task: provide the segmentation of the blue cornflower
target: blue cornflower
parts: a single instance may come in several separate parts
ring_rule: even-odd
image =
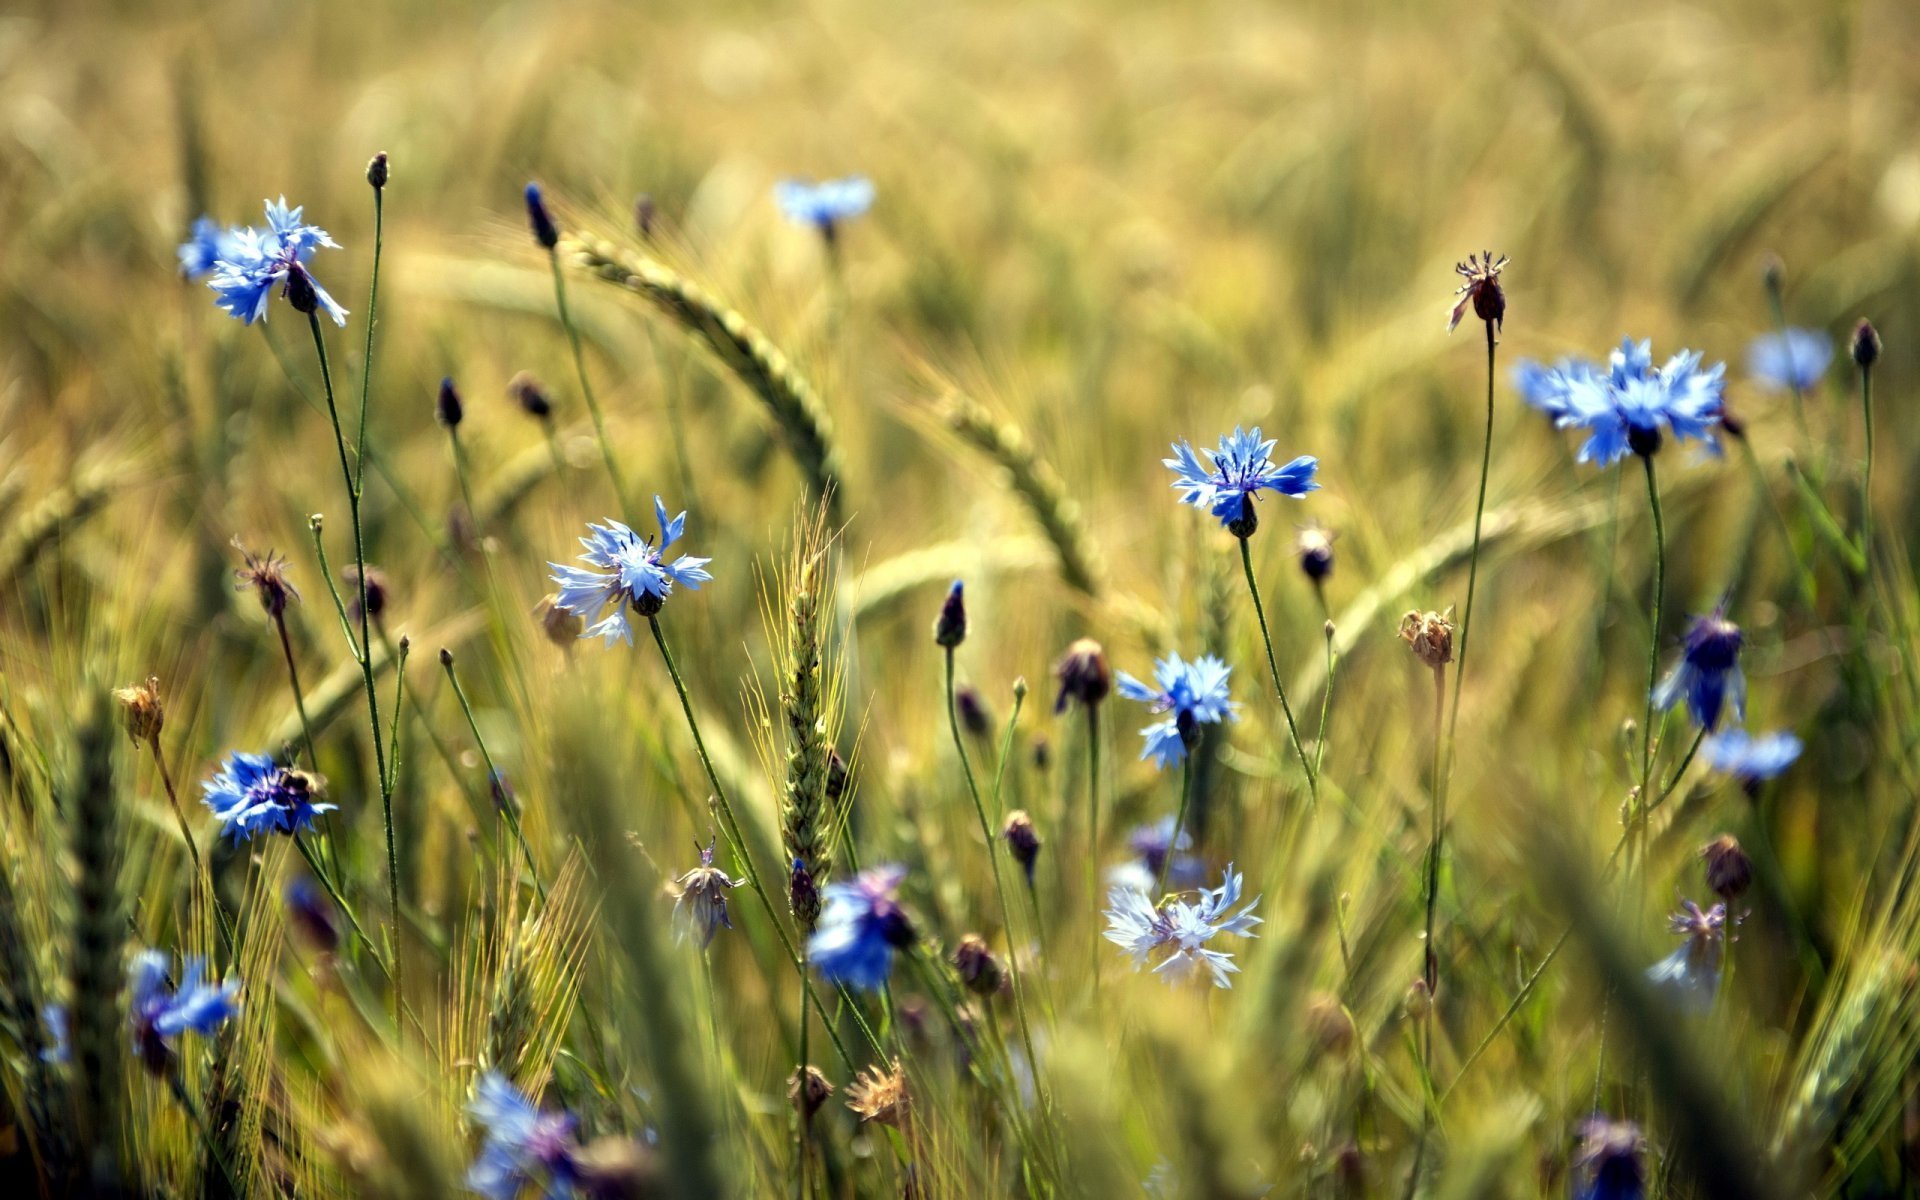
[[[186,1030],[210,1037],[239,1010],[237,980],[228,980],[217,986],[200,982],[205,960],[194,956],[186,957],[177,987],[168,988],[169,956],[151,948],[135,955],[129,966],[130,1019],[134,1049],[151,1072],[162,1074],[171,1062],[173,1040]]]
[[[579,540],[586,549],[582,561],[611,573],[607,574],[554,563],[552,579],[561,586],[554,604],[591,622],[610,605],[614,611],[585,630],[580,636],[633,641],[626,608],[648,616],[658,612],[676,582],[698,591],[699,583],[714,578],[704,568],[711,558],[682,556],[671,564],[662,562],[663,551],[681,537],[687,514],[683,512],[669,521],[663,500],[655,496],[656,516],[663,534],[658,544],[642,538],[624,523],[610,519],[603,525],[589,524],[589,536]]]
[[[1627,339],[1610,356],[1607,371],[1581,369],[1583,365],[1573,361],[1556,370],[1559,378],[1550,386],[1535,386],[1533,405],[1555,415],[1557,426],[1584,428],[1591,434],[1578,453],[1578,461],[1610,465],[1631,453],[1649,456],[1658,450],[1665,430],[1683,440],[1698,439],[1717,449],[1711,433],[1723,414],[1724,363],[1702,370],[1699,352],[1682,351],[1657,370],[1652,365],[1650,342]]]
[[[1630,1121],[1615,1121],[1603,1115],[1595,1115],[1580,1125],[1580,1146],[1574,1163],[1578,1176],[1576,1183],[1576,1200],[1643,1200],[1645,1187],[1644,1172],[1645,1142],[1639,1127]]]
[[[853,881],[828,884],[823,890],[825,902],[818,929],[809,940],[808,955],[825,980],[871,991],[879,991],[888,979],[896,950],[913,943],[914,929],[894,895],[906,872],[900,865],[864,869]]]
[[[775,198],[780,210],[792,222],[815,227],[829,240],[833,239],[838,223],[865,214],[872,205],[875,195],[873,184],[865,176],[853,176],[842,179],[813,182],[785,179],[776,185]]]
[[[1729,700],[1737,720],[1745,720],[1746,683],[1737,658],[1743,642],[1742,631],[1717,609],[1712,613],[1692,619],[1686,632],[1682,659],[1655,690],[1653,699],[1662,712],[1670,709],[1684,698],[1697,725],[1712,731]]]
[[[1701,748],[1705,761],[1715,770],[1733,777],[1744,785],[1750,786],[1781,775],[1802,754],[1803,744],[1798,737],[1788,732],[1774,732],[1755,737],[1736,727],[1708,739]]]
[[[325,784],[318,776],[276,765],[269,755],[232,752],[223,766],[221,773],[203,783],[203,803],[222,821],[225,833],[236,841],[244,840],[264,831],[296,834],[310,827],[316,814],[336,809],[334,804],[312,802]]]
[[[202,216],[193,223],[189,239],[178,247],[181,274],[187,279],[198,279],[213,272],[221,261],[234,259],[242,253],[240,236],[244,231],[239,227],[223,227],[208,216]]]
[[[62,1005],[50,1002],[42,1005],[40,1012],[48,1044],[38,1053],[42,1062],[52,1065],[64,1064],[70,1061],[69,1020],[67,1009]]]
[[[1140,758],[1153,758],[1162,770],[1183,760],[1189,748],[1189,740],[1198,741],[1199,725],[1217,723],[1229,717],[1237,719],[1238,704],[1229,697],[1228,678],[1232,668],[1214,655],[1206,655],[1187,663],[1176,652],[1155,662],[1155,688],[1122,671],[1118,673],[1118,687],[1123,696],[1148,704],[1154,713],[1172,713],[1167,718],[1141,730],[1146,742]]]
[[[1208,510],[1237,536],[1248,537],[1258,526],[1252,503],[1262,489],[1298,498],[1320,486],[1314,479],[1318,459],[1303,455],[1277,467],[1270,456],[1276,440],[1262,440],[1259,426],[1247,433],[1237,426],[1232,434],[1221,436],[1217,450],[1195,451],[1185,439],[1172,445],[1173,457],[1162,462],[1178,476],[1171,486],[1181,491],[1181,502]]]
[[[1230,974],[1240,971],[1230,953],[1206,948],[1206,944],[1221,933],[1253,937],[1252,928],[1263,920],[1252,914],[1260,899],[1256,897],[1237,913],[1229,912],[1242,895],[1243,877],[1229,863],[1220,888],[1200,890],[1197,904],[1174,898],[1157,907],[1143,890],[1118,885],[1109,892],[1108,926],[1104,936],[1128,952],[1137,966],[1144,966],[1159,949],[1173,949],[1153,970],[1171,982],[1189,978],[1199,966],[1209,970],[1215,987],[1231,988]]]
[[[483,1074],[466,1111],[487,1130],[480,1152],[467,1173],[466,1188],[495,1200],[515,1200],[529,1184],[540,1188],[542,1195],[553,1200],[573,1196],[580,1177],[579,1146],[575,1136],[576,1122],[572,1114],[544,1112],[496,1070]]]
[[[1134,857],[1110,869],[1106,877],[1110,885],[1131,887],[1142,892],[1150,892],[1164,875],[1167,886],[1175,890],[1184,890],[1198,886],[1203,882],[1204,868],[1201,859],[1190,853],[1194,841],[1187,829],[1180,830],[1177,847],[1173,845],[1176,816],[1169,814],[1159,820],[1133,828],[1126,842]],[[1167,861],[1170,850],[1173,854],[1171,863]]]
[[[1822,332],[1798,328],[1791,328],[1781,332],[1765,334],[1754,339],[1748,350],[1748,372],[1757,381],[1774,389],[1810,390],[1820,383],[1833,357],[1832,339]]]
[[[1646,971],[1646,977],[1656,990],[1666,994],[1684,1011],[1698,1013],[1710,1010],[1721,979],[1723,954],[1728,916],[1724,903],[1703,911],[1693,900],[1684,900],[1682,910],[1671,915],[1669,925],[1671,931],[1686,938],[1680,946]]]
[[[1568,397],[1574,387],[1591,385],[1602,376],[1602,370],[1589,360],[1565,357],[1550,366],[1531,359],[1518,361],[1511,373],[1512,384],[1525,403],[1559,423],[1572,412]]]
[[[265,318],[271,293],[277,287],[290,296],[304,312],[318,306],[339,326],[345,326],[347,313],[304,268],[317,249],[339,247],[323,229],[302,223],[302,207],[288,208],[283,198],[265,203],[266,226],[229,229],[230,242],[214,264],[209,284],[217,294],[217,306],[247,324]],[[181,252],[185,264],[186,247]]]

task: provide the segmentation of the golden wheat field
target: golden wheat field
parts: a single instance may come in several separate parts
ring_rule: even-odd
[[[21,3],[0,11],[0,1182],[17,1197],[1271,1197],[1864,1198],[1920,1195],[1920,645],[1913,337],[1920,314],[1920,7],[1876,0],[1655,3],[604,3]]]

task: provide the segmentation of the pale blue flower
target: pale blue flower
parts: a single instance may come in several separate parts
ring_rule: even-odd
[[[1251,505],[1262,489],[1297,498],[1321,486],[1315,480],[1318,460],[1311,456],[1299,456],[1283,465],[1276,465],[1270,455],[1277,441],[1262,440],[1259,426],[1247,432],[1239,427],[1219,439],[1218,449],[1197,451],[1185,440],[1171,444],[1173,456],[1162,463],[1177,475],[1171,486],[1180,491],[1180,502],[1207,510],[1231,530],[1236,522],[1256,524]]]
[[[865,176],[852,176],[842,179],[813,182],[789,179],[779,182],[775,189],[776,202],[784,215],[793,222],[815,227],[830,239],[839,223],[866,213],[874,201],[875,189]]]
[[[1155,663],[1156,686],[1149,685],[1123,671],[1117,674],[1118,687],[1123,696],[1149,705],[1152,712],[1171,714],[1141,731],[1146,741],[1140,758],[1153,758],[1161,769],[1181,762],[1187,753],[1186,736],[1198,737],[1198,726],[1237,717],[1238,704],[1230,698],[1227,681],[1232,668],[1216,656],[1206,655],[1188,663],[1175,652]]]
[[[173,1040],[188,1031],[210,1037],[239,1010],[237,979],[215,985],[201,982],[205,959],[187,956],[177,986],[169,986],[169,957],[157,950],[145,950],[135,955],[128,968],[129,1013],[134,1051],[155,1074],[163,1073],[171,1061]]]
[[[216,777],[203,782],[203,803],[221,820],[225,834],[236,841],[248,839],[262,832],[296,834],[310,827],[317,814],[336,809],[335,804],[313,802],[322,782],[315,776],[278,765],[268,755],[232,752]]]
[[[1611,355],[1605,373],[1570,370],[1562,375],[1563,390],[1543,389],[1544,410],[1555,411],[1559,427],[1586,429],[1590,435],[1579,451],[1578,461],[1611,465],[1633,452],[1647,457],[1657,451],[1666,432],[1682,440],[1700,440],[1717,453],[1712,429],[1722,420],[1725,364],[1702,369],[1699,352],[1681,351],[1656,370],[1652,364],[1650,342],[1627,339]]]
[[[1721,979],[1724,945],[1728,915],[1724,903],[1703,911],[1693,900],[1684,900],[1682,910],[1671,915],[1669,929],[1685,939],[1675,951],[1647,969],[1646,976],[1650,984],[1685,1012],[1702,1013],[1711,1009]]]
[[[1174,897],[1157,906],[1144,891],[1119,885],[1110,890],[1105,937],[1127,952],[1138,968],[1147,965],[1161,950],[1171,950],[1152,969],[1170,982],[1190,978],[1199,967],[1208,970],[1216,987],[1231,988],[1230,974],[1240,970],[1231,953],[1208,948],[1208,943],[1223,933],[1250,938],[1262,918],[1252,915],[1260,899],[1256,897],[1237,912],[1231,911],[1242,896],[1243,876],[1228,864],[1220,888],[1199,890],[1197,903]]]
[[[218,307],[249,325],[267,316],[268,301],[276,287],[284,293],[293,285],[311,289],[313,302],[339,326],[345,326],[347,313],[304,268],[319,248],[339,248],[324,230],[302,222],[302,207],[289,208],[283,198],[265,203],[266,226],[229,229],[229,240],[214,264],[208,284],[216,293]],[[183,266],[186,250],[182,248]]]
[[[63,1005],[51,1002],[41,1005],[40,1014],[45,1030],[47,1044],[38,1054],[42,1062],[52,1065],[64,1064],[70,1061],[69,1022],[68,1012]]]
[[[221,261],[234,259],[241,254],[239,237],[243,230],[239,227],[224,227],[206,215],[196,220],[191,228],[189,239],[177,248],[181,274],[188,279],[198,279],[213,272]]]
[[[1832,339],[1822,332],[1799,328],[1790,328],[1784,331],[1766,334],[1754,339],[1748,350],[1748,372],[1755,380],[1765,386],[1781,390],[1809,391],[1821,382],[1832,360],[1834,349]]]
[[[1708,738],[1701,749],[1705,762],[1713,769],[1749,785],[1780,776],[1801,755],[1803,748],[1801,740],[1791,732],[1774,732],[1754,737],[1742,729],[1734,728]]]
[[[817,930],[809,940],[808,957],[820,974],[830,982],[878,992],[887,982],[897,950],[913,943],[913,929],[895,894],[906,873],[900,865],[865,869],[851,881],[828,884],[822,891],[825,904]]]
[[[470,1167],[465,1181],[468,1189],[494,1200],[516,1200],[529,1185],[538,1187],[542,1196],[555,1200],[572,1196],[580,1176],[575,1119],[569,1114],[544,1112],[497,1071],[487,1071],[480,1080],[466,1112],[487,1130],[478,1156]]]
[[[632,631],[626,614],[629,607],[642,615],[657,614],[676,582],[697,591],[700,583],[714,578],[704,568],[711,558],[682,556],[669,564],[663,560],[663,552],[682,536],[687,514],[683,512],[669,521],[663,500],[656,495],[655,508],[662,535],[657,545],[649,538],[644,539],[622,522],[610,519],[604,524],[589,524],[589,535],[580,540],[586,551],[580,558],[598,571],[551,563],[553,581],[561,586],[554,604],[592,623],[611,606],[612,611],[586,629],[580,636],[632,642]]]
[[[1574,387],[1591,385],[1603,375],[1600,367],[1588,360],[1564,357],[1551,366],[1530,359],[1517,362],[1511,373],[1512,384],[1526,404],[1558,422],[1572,413],[1569,397]]]

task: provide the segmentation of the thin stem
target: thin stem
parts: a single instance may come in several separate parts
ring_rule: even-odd
[[[1438,957],[1434,947],[1435,926],[1444,825],[1445,786],[1442,720],[1446,707],[1446,683],[1444,663],[1434,666],[1430,822],[1430,836],[1426,869],[1426,897],[1422,971],[1429,1007],[1437,1003]],[[1415,1158],[1408,1184],[1408,1196],[1413,1195],[1423,1166],[1437,1100],[1433,1084],[1434,1025],[1438,1016],[1430,1009],[1417,1028],[1422,1089],[1422,1123]],[[1456,673],[1455,697],[1458,693],[1458,678]]]
[[[1460,625],[1454,679],[1454,693],[1447,729],[1447,767],[1451,769],[1452,751],[1457,734],[1457,726],[1477,583],[1477,570],[1482,538],[1482,528],[1489,476],[1495,409],[1496,338],[1494,323],[1484,322],[1486,332],[1487,364],[1486,414],[1481,467],[1475,513],[1467,595]]]
[[[1099,903],[1099,863],[1100,859],[1099,818],[1100,737],[1098,704],[1086,705],[1088,770],[1088,839],[1085,856],[1090,919],[1098,921]],[[1100,938],[1092,939],[1093,990],[1097,997],[1100,985]]]
[[[167,1074],[170,1092],[189,1117],[200,1134],[207,1150],[235,1195],[243,1194],[243,1190],[215,1136],[214,1131],[200,1108],[188,1094],[177,1066]]]
[[[512,798],[505,793],[503,777],[498,770],[479,730],[470,703],[458,678],[452,655],[443,649],[441,661],[488,771],[489,790],[499,811],[516,837],[527,867],[542,902],[548,898]]]
[[[1260,594],[1251,562],[1249,539],[1240,537],[1239,542],[1244,573],[1255,609],[1262,636],[1272,681],[1283,710],[1291,741],[1308,780],[1310,797],[1317,801],[1317,773],[1305,753],[1293,714],[1277,669],[1275,656]]]
[[[362,362],[361,391],[357,427],[356,462],[360,468],[352,485],[356,496],[363,495],[366,465],[367,421],[377,318],[381,254],[383,239],[383,187],[374,187],[375,227],[364,353]]]
[[[1155,883],[1155,900],[1164,895],[1172,861],[1177,857],[1180,840],[1190,806],[1193,776],[1193,752],[1189,748],[1181,758],[1182,771],[1180,791],[1176,814],[1176,819]]]
[[[272,618],[275,625],[289,675],[290,684],[301,723],[309,764],[317,768],[318,763],[314,740],[287,628],[283,614],[274,614]]]
[[[295,832],[293,839],[296,848],[346,919],[350,928],[389,982],[393,982],[393,974],[380,955],[379,949],[365,932],[352,908],[338,888],[330,873],[325,869],[305,839]]]
[[[1861,556],[1871,572],[1871,552],[1872,518],[1871,497],[1874,453],[1874,431],[1870,366],[1862,365],[1859,370],[1861,404],[1864,424],[1865,456],[1861,486]]]
[[[196,874],[204,873],[204,867],[166,763],[158,732],[149,733],[148,745],[162,779],[164,788],[177,821],[179,829],[190,855]]]
[[[1643,814],[1652,773],[1654,693],[1657,685],[1660,647],[1660,627],[1664,598],[1664,525],[1653,458],[1649,454],[1641,456],[1645,471],[1654,537],[1654,588],[1650,619],[1648,666],[1643,735],[1643,759],[1640,786],[1640,804]]]
[[[1321,772],[1328,735],[1331,701],[1334,691],[1337,662],[1337,656],[1334,650],[1335,627],[1329,616],[1325,625],[1326,678],[1316,740],[1315,763],[1316,776]]]
[[[580,387],[591,416],[605,466],[623,517],[632,523],[633,514],[606,429],[603,415],[592,388],[584,359],[581,339],[568,307],[564,280],[556,249],[549,248],[549,259],[554,283],[558,316],[568,337]]]

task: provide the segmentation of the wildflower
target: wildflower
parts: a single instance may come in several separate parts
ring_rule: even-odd
[[[1170,981],[1188,978],[1199,965],[1208,968],[1216,987],[1231,988],[1228,974],[1240,971],[1230,953],[1206,948],[1206,944],[1221,933],[1252,937],[1251,929],[1263,920],[1251,914],[1259,901],[1258,896],[1237,913],[1228,913],[1242,895],[1243,877],[1229,864],[1218,889],[1200,889],[1198,904],[1172,897],[1157,907],[1144,892],[1128,887],[1115,887],[1109,892],[1106,938],[1129,952],[1137,967],[1145,965],[1157,951],[1168,948],[1173,950],[1152,969]]]
[[[1090,638],[1080,638],[1069,645],[1053,671],[1060,687],[1054,707],[1055,714],[1064,712],[1070,699],[1077,702],[1085,709],[1094,709],[1110,694],[1113,681],[1111,667],[1100,643]]]
[[[461,424],[464,412],[463,400],[453,380],[449,377],[443,377],[436,396],[435,414],[437,422],[446,428],[455,429]]]
[[[1656,371],[1652,365],[1650,342],[1625,339],[1610,357],[1607,371],[1566,377],[1557,425],[1587,429],[1589,436],[1578,454],[1578,461],[1610,465],[1632,453],[1648,458],[1660,448],[1664,430],[1683,440],[1700,439],[1715,449],[1711,431],[1721,418],[1724,390],[1724,363],[1702,370],[1700,352],[1682,350]]]
[[[796,1067],[788,1082],[788,1096],[790,1101],[804,1117],[810,1119],[832,1094],[835,1089],[832,1084],[819,1069],[811,1065]]]
[[[39,1053],[39,1060],[50,1065],[61,1065],[70,1061],[71,1053],[68,1012],[65,1006],[55,1003],[45,1003],[39,1011],[45,1030],[47,1044]]]
[[[814,226],[828,243],[834,242],[839,223],[867,213],[875,197],[873,184],[862,175],[845,178],[815,183],[795,180],[782,180],[775,188],[776,203],[787,219],[797,224]]]
[[[1002,835],[1007,843],[1010,854],[1022,868],[1030,888],[1033,883],[1035,865],[1042,844],[1031,818],[1025,810],[1016,809],[1009,813],[1003,825]]]
[[[157,676],[150,675],[144,683],[115,689],[112,694],[122,708],[123,724],[131,739],[136,745],[149,742],[158,737],[163,727],[165,714]]]
[[[1583,1122],[1580,1128],[1580,1146],[1573,1164],[1580,1175],[1576,1196],[1578,1200],[1643,1200],[1645,1141],[1637,1124],[1596,1115]]]
[[[312,802],[325,784],[315,775],[279,766],[267,755],[236,752],[230,754],[220,774],[203,783],[203,802],[223,824],[226,834],[238,842],[262,832],[298,833],[310,827],[317,814],[336,809],[334,804]]]
[[[698,591],[698,584],[713,578],[704,568],[711,558],[682,556],[669,565],[662,561],[663,552],[681,537],[687,515],[683,512],[669,521],[663,501],[656,495],[655,508],[662,535],[658,545],[641,537],[623,523],[610,519],[603,525],[589,524],[590,536],[580,539],[586,551],[581,560],[611,573],[606,574],[553,563],[553,581],[561,586],[554,604],[590,621],[611,605],[613,612],[581,633],[581,637],[600,636],[610,645],[616,638],[631,644],[632,632],[625,611],[627,607],[646,617],[658,612],[676,582]]]
[[[544,248],[550,251],[556,247],[559,239],[559,232],[545,203],[540,186],[534,182],[529,182],[524,189],[524,198],[531,229],[538,243]]]
[[[1218,449],[1196,452],[1185,439],[1172,445],[1173,457],[1162,462],[1178,476],[1172,486],[1181,491],[1180,502],[1210,511],[1235,537],[1250,537],[1259,524],[1251,503],[1263,489],[1298,498],[1320,486],[1315,480],[1317,458],[1302,455],[1277,468],[1270,457],[1276,440],[1262,440],[1259,426],[1247,433],[1239,427],[1219,439]],[[1207,455],[1204,464],[1199,455]]]
[[[934,639],[937,645],[949,649],[956,648],[964,642],[968,631],[968,621],[965,603],[963,581],[956,580],[951,586],[938,615],[933,629]]]
[[[1300,528],[1296,536],[1295,545],[1296,554],[1303,573],[1317,587],[1331,574],[1334,567],[1333,534],[1321,526],[1309,525]]]
[[[1701,849],[1701,857],[1705,865],[1706,881],[1710,890],[1729,904],[1748,890],[1752,875],[1752,863],[1736,839],[1730,835],[1722,835]]]
[[[287,559],[278,556],[271,550],[257,556],[247,550],[236,538],[233,544],[242,552],[245,565],[235,571],[236,587],[241,590],[253,589],[264,611],[277,620],[282,616],[290,600],[298,600],[301,596],[286,577]]]
[[[1799,328],[1791,328],[1780,332],[1765,334],[1753,340],[1748,349],[1748,372],[1756,381],[1771,388],[1807,391],[1818,385],[1832,360],[1834,344],[1825,333]]]
[[[553,411],[551,399],[540,381],[529,372],[521,370],[508,383],[508,394],[523,411],[538,420],[545,421],[551,418]]]
[[[1005,979],[1004,969],[998,959],[994,956],[985,940],[974,934],[966,934],[953,951],[950,959],[963,985],[978,995],[989,996],[998,991]]]
[[[236,256],[240,251],[240,227],[223,227],[208,216],[202,216],[193,223],[189,239],[178,247],[181,276],[190,279],[197,279],[212,273],[222,261]]]
[[[823,890],[826,902],[819,928],[809,940],[808,954],[826,980],[876,992],[887,982],[896,950],[913,944],[914,929],[894,894],[905,875],[904,867],[888,866],[864,870],[853,881],[829,884]]]
[[[1403,617],[1398,630],[1399,635],[1421,663],[1436,671],[1453,661],[1453,641],[1454,627],[1450,607],[1446,613],[1408,611]]]
[[[1727,910],[1723,903],[1704,911],[1693,900],[1684,900],[1682,910],[1670,916],[1670,930],[1686,938],[1678,948],[1646,971],[1647,980],[1657,989],[1667,994],[1685,1011],[1704,1012],[1712,1005],[1721,977]]]
[[[1155,663],[1157,690],[1123,671],[1117,676],[1121,695],[1148,704],[1152,712],[1174,714],[1141,730],[1146,742],[1140,758],[1153,758],[1162,769],[1182,761],[1199,737],[1198,725],[1217,723],[1237,714],[1238,705],[1229,697],[1228,678],[1232,668],[1215,656],[1206,655],[1187,663],[1176,652]]]
[[[909,1101],[906,1076],[897,1058],[886,1071],[874,1066],[863,1071],[848,1088],[847,1106],[858,1115],[863,1123],[872,1122],[898,1128],[903,1127],[908,1113]]]
[[[1799,738],[1790,732],[1772,732],[1755,737],[1742,729],[1734,728],[1706,739],[1702,747],[1703,758],[1712,769],[1731,776],[1749,789],[1780,775],[1800,756],[1803,746]]]
[[[1737,661],[1744,635],[1718,608],[1713,613],[1693,618],[1685,635],[1682,659],[1655,690],[1653,700],[1662,711],[1668,710],[1684,698],[1695,721],[1704,729],[1712,731],[1729,699],[1737,720],[1745,719],[1745,679]]]
[[[1452,308],[1447,328],[1449,333],[1456,329],[1470,304],[1476,316],[1491,327],[1495,333],[1502,332],[1505,307],[1504,293],[1498,278],[1510,260],[1504,253],[1496,260],[1489,251],[1477,256],[1471,255],[1466,262],[1456,264],[1455,270],[1465,281],[1455,292],[1459,298]]]
[[[1881,338],[1874,326],[1866,319],[1862,318],[1856,326],[1850,345],[1850,354],[1856,365],[1863,369],[1869,368],[1878,360],[1882,347]]]
[[[579,1176],[579,1145],[575,1137],[575,1119],[569,1114],[544,1112],[497,1071],[488,1071],[480,1080],[466,1112],[487,1129],[480,1153],[467,1172],[466,1188],[495,1200],[515,1200],[527,1186],[539,1186],[548,1197],[569,1195]]]
[[[229,231],[230,242],[224,246],[212,270],[209,285],[216,293],[218,307],[249,325],[265,317],[270,296],[277,286],[302,313],[323,310],[339,326],[344,326],[348,313],[309,274],[305,266],[319,248],[339,248],[325,230],[301,222],[303,208],[288,208],[283,198],[265,203],[266,227],[235,228]]]
[[[338,924],[332,903],[313,882],[304,876],[295,876],[288,884],[283,895],[289,922],[319,951],[329,954],[338,947],[340,937]]]
[[[382,150],[371,157],[366,174],[369,185],[377,191],[383,190],[390,178],[390,166],[388,153]]]
[[[700,932],[702,950],[708,947],[720,927],[732,929],[727,908],[726,892],[745,883],[745,879],[732,879],[722,870],[713,866],[714,843],[711,839],[707,846],[699,849],[701,865],[680,876],[675,882],[677,890],[675,917]]]
[[[1205,879],[1202,861],[1190,853],[1193,843],[1190,832],[1184,828],[1179,832],[1177,850],[1173,845],[1176,816],[1169,814],[1156,822],[1136,827],[1129,835],[1128,846],[1137,857],[1110,870],[1108,874],[1109,883],[1115,886],[1125,886],[1149,893],[1163,876],[1170,887],[1180,891],[1197,886]],[[1170,850],[1175,854],[1170,864],[1167,859]]]
[[[1527,405],[1554,419],[1556,423],[1565,424],[1573,412],[1569,399],[1574,389],[1597,386],[1604,372],[1589,360],[1568,357],[1561,359],[1550,367],[1531,359],[1518,361],[1511,374],[1512,385]]]
[[[201,983],[205,960],[187,956],[177,988],[168,986],[169,958],[159,951],[146,950],[136,954],[129,966],[129,1010],[134,1049],[145,1066],[156,1075],[165,1073],[172,1060],[172,1042],[180,1034],[189,1030],[204,1036],[212,1036],[223,1023],[238,1012],[238,982],[231,979],[217,986]]]

